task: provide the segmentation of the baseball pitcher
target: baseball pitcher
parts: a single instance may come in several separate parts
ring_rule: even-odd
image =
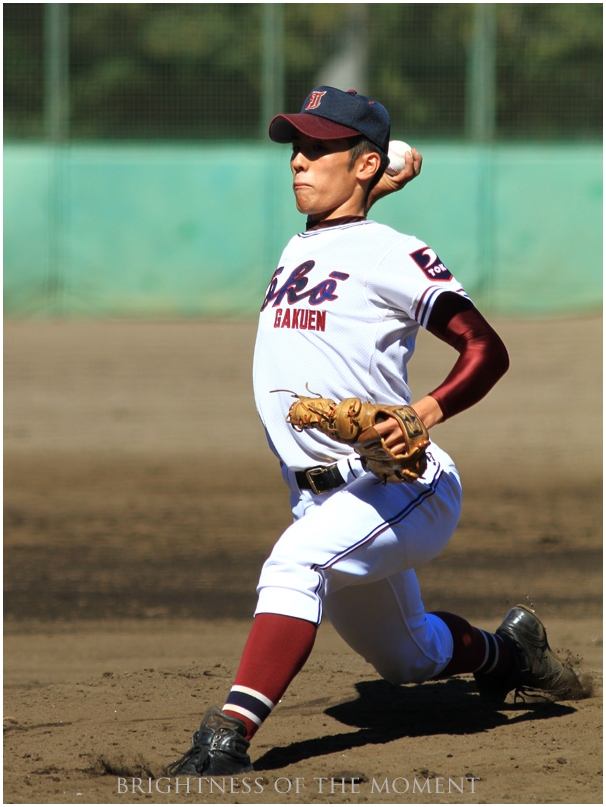
[[[327,617],[345,642],[392,684],[413,683],[473,672],[482,699],[499,705],[512,689],[537,689],[558,697],[574,697],[581,689],[576,675],[550,649],[543,624],[526,606],[513,607],[495,633],[482,632],[457,614],[425,611],[414,569],[438,556],[455,532],[461,509],[461,483],[453,461],[429,436],[432,427],[479,402],[507,370],[509,361],[504,345],[440,257],[423,241],[375,222],[366,216],[374,201],[402,187],[420,172],[422,157],[415,149],[406,155],[406,167],[396,176],[387,175],[390,123],[388,112],[377,100],[322,85],[308,94],[300,113],[277,115],[269,126],[271,140],[292,145],[290,160],[296,208],[307,217],[307,229],[291,238],[270,278],[260,313],[253,372],[256,406],[289,491],[294,521],[279,538],[261,571],[254,622],[233,684],[220,709],[211,706],[194,735],[191,749],[168,769],[173,775],[234,775],[252,770],[248,744],[309,657],[320,621]],[[406,375],[420,327],[454,347],[456,361],[449,375],[437,388],[412,403]]]

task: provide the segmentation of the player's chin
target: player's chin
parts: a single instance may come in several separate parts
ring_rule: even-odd
[[[305,195],[299,192],[295,191],[295,199],[297,210],[301,213],[307,215],[313,215],[315,211],[315,207],[311,201],[307,199]]]

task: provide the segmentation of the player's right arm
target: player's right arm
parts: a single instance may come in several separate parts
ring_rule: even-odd
[[[374,203],[385,196],[402,189],[420,173],[422,165],[422,156],[417,150],[413,148],[411,153],[406,152],[405,157],[406,166],[402,171],[394,176],[390,176],[385,172],[377,184],[371,191],[367,200],[366,207],[366,214]]]

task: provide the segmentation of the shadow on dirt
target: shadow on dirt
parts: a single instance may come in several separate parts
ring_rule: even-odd
[[[455,678],[429,684],[397,686],[384,681],[361,682],[355,685],[360,696],[355,700],[327,708],[324,713],[345,725],[357,727],[359,731],[338,734],[297,742],[287,746],[273,748],[253,763],[256,771],[266,771],[280,768],[308,759],[342,752],[367,745],[381,745],[400,738],[436,735],[461,735],[482,733],[506,724],[563,717],[576,711],[571,706],[549,701],[504,704],[497,710],[481,703],[473,682]],[[510,717],[505,713],[512,711],[517,713]]]

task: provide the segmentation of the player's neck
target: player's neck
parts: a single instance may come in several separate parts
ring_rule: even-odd
[[[307,222],[307,230],[320,226],[325,227],[334,226],[335,222],[339,222],[343,219],[351,219],[356,220],[365,219],[365,209],[363,201],[356,199],[350,199],[347,203],[343,204],[332,210],[324,211],[320,213],[308,215]]]
[[[308,228],[310,220],[312,228],[329,220],[341,219],[347,216],[366,217],[366,183],[363,185],[359,183],[353,189],[350,195],[340,202],[334,207],[330,207],[326,210],[316,211],[309,211],[307,216]]]
[[[316,222],[310,217],[308,217],[306,228],[306,231],[314,230],[354,223],[360,221],[365,221],[366,217],[363,215],[358,216],[343,216],[336,218],[329,218],[322,221]]]

